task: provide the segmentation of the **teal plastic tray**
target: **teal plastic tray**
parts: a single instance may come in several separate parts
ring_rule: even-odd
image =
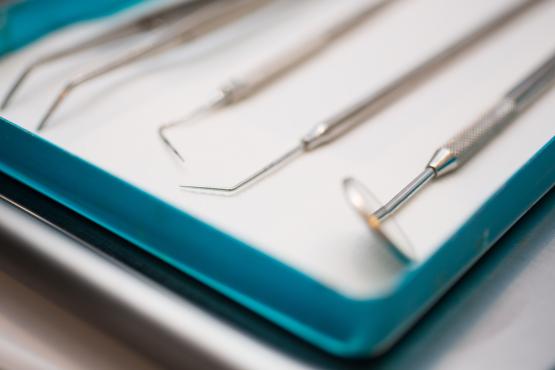
[[[355,357],[376,354],[386,349],[484,253],[505,232],[539,199],[555,184],[555,138],[553,138],[518,171],[440,248],[429,259],[409,270],[391,290],[378,297],[360,300],[349,298],[321,284],[313,279],[172,206],[4,119],[0,119],[0,170],[110,230],[163,260],[326,351],[342,356]]]
[[[4,119],[0,118],[0,171],[22,182],[117,234],[311,343],[333,354],[348,357],[368,356],[382,352],[404,332],[484,253],[538,200],[555,185],[555,138],[553,138],[522,167],[440,248],[427,260],[407,271],[393,288],[379,296],[368,299],[356,300],[332,290],[315,280],[145,192]],[[64,23],[111,12],[136,0],[125,1],[107,0],[95,2],[97,8],[87,12],[85,2],[49,0],[50,4],[71,4],[61,12],[66,14]],[[0,43],[0,52],[17,47],[62,24],[57,22],[33,23],[37,11],[23,8],[21,15],[27,21],[11,24],[17,25],[30,36],[14,38],[10,44]],[[29,1],[39,8],[48,1]],[[72,7],[82,7],[76,14]]]
[[[16,1],[10,5],[0,6],[0,56],[23,46],[50,32],[75,22],[106,16],[135,4],[143,0],[106,0],[84,1],[60,0],[26,0]]]

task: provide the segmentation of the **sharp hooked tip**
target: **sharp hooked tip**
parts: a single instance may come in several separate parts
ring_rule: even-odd
[[[242,185],[227,188],[223,187],[214,187],[202,186],[184,185],[180,185],[179,188],[183,190],[192,192],[209,194],[214,195],[221,195],[223,196],[228,195],[232,195],[242,189]]]
[[[39,132],[43,131],[47,124],[54,111],[54,109],[50,109],[43,117],[37,126],[36,131]]]
[[[5,96],[0,106],[0,109],[4,110],[5,109],[9,106],[11,101],[15,94],[21,86],[23,82],[28,76],[31,72],[34,69],[35,65],[30,65],[32,66],[27,67],[20,75],[17,80],[13,83],[8,91]]]
[[[36,130],[39,132],[43,130],[46,126],[54,112],[58,109],[62,102],[63,102],[70,92],[77,84],[72,82],[67,85],[58,95],[53,103],[52,103],[40,122],[39,123]]]
[[[276,170],[290,160],[301,153],[305,151],[305,147],[302,143],[287,151],[287,152],[242,180],[235,185],[230,187],[219,187],[199,186],[181,185],[180,188],[184,190],[196,192],[220,195],[232,195],[250,186],[259,181],[270,173]]]
[[[48,119],[48,117],[44,117],[39,123],[36,129],[37,132],[41,132],[45,127],[47,123]]]
[[[176,158],[180,160],[180,162],[185,163],[185,159],[183,157],[165,134],[165,131],[172,126],[174,125],[171,124],[167,124],[169,125],[164,125],[158,128],[158,134],[160,138],[166,147],[173,153]]]
[[[20,82],[18,81],[17,83],[13,85],[5,96],[0,106],[0,109],[4,110],[5,109],[9,106],[12,99],[18,86],[19,86]]]
[[[185,163],[185,160],[181,155],[175,148],[171,147],[170,150],[171,148],[172,154],[173,152],[175,156],[183,163]]]
[[[207,107],[204,106],[190,114],[185,118],[180,119],[166,123],[158,127],[158,134],[160,138],[164,144],[177,159],[184,163],[185,160],[179,151],[171,142],[165,132],[170,129],[181,125],[188,122],[192,122],[198,119],[210,109],[213,108],[211,104]]]

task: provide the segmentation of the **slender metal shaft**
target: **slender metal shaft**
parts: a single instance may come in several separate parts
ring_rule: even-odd
[[[204,192],[210,192],[208,193],[216,192],[233,193],[246,186],[252,184],[257,180],[261,179],[275,168],[285,164],[303,152],[303,146],[298,146],[293,148],[258,171],[247,178],[244,179],[240,182],[229,188],[216,188],[203,186],[181,185],[180,188],[193,191]]]
[[[315,57],[329,47],[336,41],[356,28],[383,9],[398,0],[384,0],[367,5],[331,27],[281,54],[276,58],[270,60],[239,78],[235,78],[220,88],[214,98],[185,118],[159,126],[158,133],[162,141],[179,160],[184,161],[183,157],[178,150],[171,142],[166,134],[169,129],[197,119],[210,111],[233,105],[251,97],[289,72]]]
[[[483,24],[431,57],[387,84],[377,91],[367,96],[328,121],[317,124],[301,139],[301,143],[296,146],[300,146],[305,153],[337,139],[352,129],[366,121],[411,91],[433,74],[453,60],[462,53],[499,29],[533,6],[546,0],[528,0],[520,3]],[[231,194],[240,190],[259,178],[256,173],[241,181],[236,185],[229,187],[199,186],[181,186],[185,189],[202,190],[218,194]],[[265,174],[281,166],[280,161],[273,161],[270,166],[265,166]]]
[[[379,221],[383,221],[405,203],[422,188],[432,180],[435,176],[434,170],[430,167],[426,167],[424,171],[413,180],[387,203],[373,214]]]
[[[483,24],[415,67],[395,79],[330,120],[317,125],[304,136],[303,140],[308,150],[315,149],[338,138],[369,119],[412,91],[431,76],[446,66],[461,54],[514,19],[532,6],[546,0],[532,0],[522,2]]]
[[[388,217],[417,193],[434,178],[443,176],[461,167],[471,159],[519,116],[523,112],[536,101],[547,91],[555,85],[555,52],[541,65],[506,94],[488,111],[472,124],[464,129],[436,150],[423,172],[403,189],[385,205],[368,217],[374,217],[381,222]],[[357,202],[357,210],[360,210],[360,194],[356,194],[356,190],[350,189],[349,193]],[[348,186],[349,182],[343,182]]]
[[[238,19],[268,3],[271,0],[227,0],[213,3],[200,9],[192,18],[179,22],[180,27],[145,47],[139,48],[122,57],[112,61],[73,79],[64,87],[39,123],[37,132],[43,129],[52,115],[73,89],[85,83],[121,68],[136,61],[162,53],[199,38]]]
[[[177,148],[173,144],[166,133],[171,128],[181,125],[186,122],[190,123],[199,119],[210,112],[225,106],[227,105],[227,101],[221,92],[206,103],[206,104],[199,107],[192,112],[186,117],[181,119],[166,123],[158,127],[158,135],[167,148],[174,154],[176,158],[183,162],[185,161],[183,157]]]
[[[220,89],[225,97],[226,101],[230,104],[236,103],[252,96],[260,90],[279,79],[285,74],[298,67],[321,53],[350,32],[360,26],[396,0],[383,0],[377,3],[373,3],[369,4],[315,36],[302,42],[283,53],[258,67],[241,77],[233,79],[230,83]]]
[[[177,148],[172,142],[168,136],[167,131],[173,128],[181,125],[185,123],[191,123],[197,120],[215,110],[219,109],[228,105],[224,95],[220,90],[218,94],[213,97],[205,104],[196,109],[184,118],[173,121],[163,124],[158,127],[158,135],[164,144],[177,159],[182,162],[185,162],[185,160]]]
[[[187,14],[191,13],[200,7],[214,0],[196,0],[181,2],[135,20],[99,35],[43,56],[33,62],[25,68],[8,91],[3,100],[0,109],[6,109],[18,90],[33,71],[42,66],[92,48],[125,38],[138,34],[148,32],[156,28],[174,23]]]

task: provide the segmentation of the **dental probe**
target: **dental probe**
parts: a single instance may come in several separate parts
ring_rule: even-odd
[[[0,109],[6,109],[17,91],[33,71],[40,67],[50,63],[89,49],[138,34],[149,32],[160,27],[164,27],[177,21],[213,0],[195,0],[191,1],[182,1],[176,4],[157,11],[134,20],[99,35],[45,55],[34,61],[24,69],[8,91],[3,100]]]
[[[76,87],[139,60],[159,54],[200,38],[211,32],[239,19],[266,4],[271,0],[226,0],[209,4],[198,11],[193,19],[188,19],[183,24],[179,23],[176,31],[164,36],[145,47],[139,48],[125,55],[88,72],[78,76],[70,81],[60,92],[39,123],[36,131],[41,131],[46,125],[51,116],[65,99]]]
[[[171,142],[166,134],[167,130],[198,118],[204,114],[236,104],[251,97],[261,90],[282,77],[290,71],[298,67],[319,54],[338,40],[362,24],[386,6],[394,2],[396,0],[383,0],[366,6],[317,35],[301,43],[281,54],[275,59],[270,60],[242,77],[231,79],[231,81],[219,88],[215,96],[208,100],[207,104],[201,106],[185,118],[161,125],[158,130],[159,137],[172,153],[180,160],[184,160],[181,154]]]
[[[249,176],[231,187],[222,187],[187,185],[179,186],[184,190],[214,194],[229,195],[234,194],[267,174],[271,171],[284,165],[295,157],[303,153],[309,152],[335,140],[381,111],[396,100],[405,95],[421,83],[431,74],[485,37],[504,26],[526,10],[544,0],[531,0],[522,2],[483,24],[431,57],[356,103],[343,112],[327,121],[317,124],[303,137],[297,145],[284,154]]]
[[[441,177],[460,168],[471,159],[539,98],[555,84],[555,52],[551,57],[501,98],[496,104],[475,122],[461,131],[436,150],[423,171],[387,203],[373,212],[369,211],[368,190],[358,181],[352,178],[345,179],[343,185],[347,199],[353,207],[363,218],[371,230],[379,232],[388,239],[380,229],[382,223],[433,179]],[[412,260],[414,256],[404,248],[393,243],[388,243],[389,246],[397,249],[397,253],[403,254],[407,259]]]

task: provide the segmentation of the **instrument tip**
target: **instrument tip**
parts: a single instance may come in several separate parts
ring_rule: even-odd
[[[348,202],[357,213],[362,217],[366,219],[372,215],[373,211],[369,205],[368,198],[366,194],[370,191],[359,181],[352,177],[348,177],[343,180],[342,185],[345,196]]]
[[[172,126],[170,125],[163,125],[158,128],[158,135],[164,144],[170,151],[180,162],[184,163],[186,161],[185,160],[181,154],[177,149],[171,142],[165,133],[166,130]]]
[[[184,190],[218,195],[233,195],[259,181],[263,178],[287,163],[305,150],[305,146],[301,144],[296,146],[268,164],[242,180],[235,185],[230,187],[195,186],[191,185],[180,185],[179,187]]]
[[[352,177],[344,178],[342,183],[345,196],[350,206],[354,209],[364,222],[371,234],[377,238],[378,244],[382,245],[392,253],[397,259],[405,264],[409,264],[416,259],[414,251],[410,243],[400,228],[393,219],[383,223],[375,211],[381,209],[381,204],[377,199],[364,184]]]

